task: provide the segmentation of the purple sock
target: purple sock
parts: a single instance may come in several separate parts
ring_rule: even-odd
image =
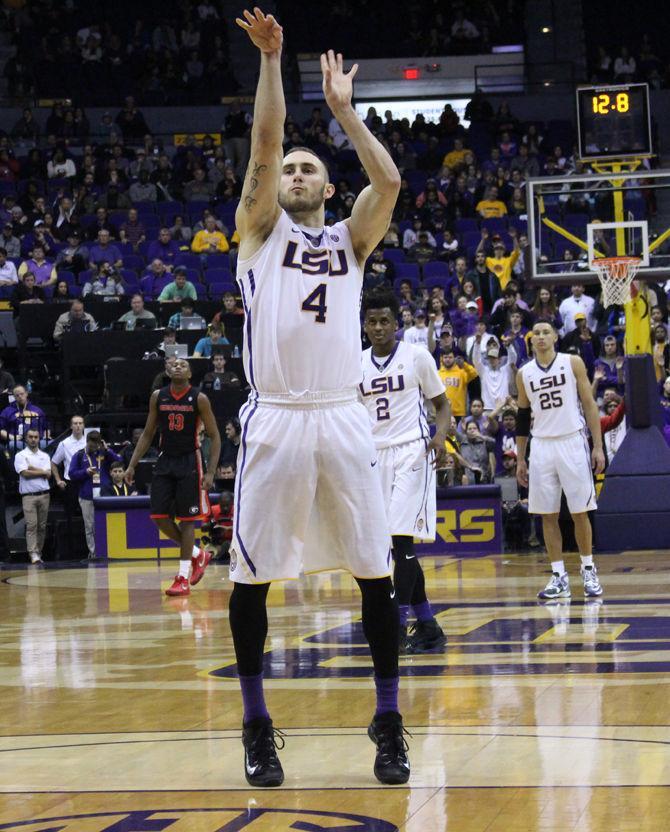
[[[410,605],[399,605],[399,622],[401,627],[406,627],[408,621],[410,609]]]
[[[431,607],[430,602],[426,601],[416,605],[411,605],[418,620],[422,622],[432,620],[433,616]]]
[[[391,711],[398,712],[398,699],[399,677],[394,677],[381,679],[375,676],[376,693],[377,699],[376,712],[375,716]]]
[[[244,708],[244,716],[243,721],[246,723],[257,718],[269,718],[269,714],[266,707],[263,689],[263,673],[253,676],[239,676]]]

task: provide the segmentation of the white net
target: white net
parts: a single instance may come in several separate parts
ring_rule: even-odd
[[[613,304],[622,305],[631,299],[631,284],[641,264],[641,259],[632,257],[615,257],[593,260],[592,267],[597,271],[603,292],[603,306],[606,308]]]

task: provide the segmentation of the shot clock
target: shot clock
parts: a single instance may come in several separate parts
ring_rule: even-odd
[[[580,158],[588,160],[652,156],[652,148],[648,84],[637,84],[590,87],[581,87],[577,89],[578,145]]]

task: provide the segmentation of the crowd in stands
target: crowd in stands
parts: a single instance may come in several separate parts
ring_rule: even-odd
[[[614,50],[603,45],[598,46],[591,62],[591,82],[599,84],[623,84],[637,82],[646,82],[654,89],[668,88],[670,84],[670,66],[666,55],[661,57],[649,34],[644,34],[638,46],[634,48],[625,44]]]
[[[365,267],[364,288],[391,285],[402,303],[397,337],[431,350],[455,414],[447,469],[439,474],[446,483],[473,484],[514,477],[515,370],[533,357],[528,332],[537,318],[551,318],[561,335],[561,349],[582,356],[611,434],[605,441],[610,459],[623,438],[622,309],[603,307],[595,287],[534,285],[528,280],[531,257],[525,222],[525,178],[540,173],[567,176],[581,165],[574,155],[570,125],[521,123],[505,102],[495,109],[478,93],[468,105],[468,131],[448,105],[435,125],[418,115],[413,123],[370,110],[365,121],[394,157],[402,173],[402,184],[391,226]],[[192,318],[205,298],[220,302],[220,313],[192,354],[212,359],[212,389],[232,386],[216,355],[227,342],[219,315],[243,314],[233,276],[238,243],[233,217],[240,191],[239,173],[228,155],[230,147],[212,137],[173,148],[164,147],[143,129],[141,139],[112,132],[106,142],[74,144],[63,138],[40,143],[37,136],[0,136],[0,164],[5,160],[5,177],[0,179],[0,296],[10,298],[16,312],[27,303],[69,303],[52,334],[57,344],[66,331],[93,332],[99,324],[85,308],[91,296],[111,301],[131,295],[130,309],[119,317],[122,328],[157,327],[156,315],[144,306],[148,300],[173,305],[161,345],[173,344],[182,317]],[[366,183],[364,173],[335,120],[316,108],[303,124],[287,117],[284,147],[312,147],[327,163],[337,191],[325,206],[328,225],[349,216],[357,194]],[[670,362],[667,285],[649,284],[646,288],[653,328],[655,365],[670,438]],[[15,389],[8,411],[0,414],[0,426],[8,436],[7,418],[28,412]],[[123,110],[139,120],[143,116],[131,99]],[[239,141],[236,147],[242,161],[248,147]],[[522,495],[508,510],[523,511]],[[46,438],[48,417],[38,425]],[[587,208],[595,218],[599,206],[595,203]],[[31,123],[30,110],[20,118]],[[246,124],[250,117],[236,108]]]
[[[230,62],[226,20],[220,3],[209,0],[145,0],[140,4],[122,0],[112,3],[51,0],[31,0],[5,8],[4,23],[10,33],[15,52],[3,68],[10,96],[18,98],[68,97],[87,105],[105,105],[110,101],[120,100],[131,88],[145,105],[218,103],[222,95],[235,93],[239,87]],[[68,122],[68,129],[77,129],[76,123]]]
[[[491,0],[473,0],[467,3],[459,0],[438,3],[434,0],[413,0],[397,5],[375,0],[354,3],[350,0],[336,0],[328,5],[327,26],[314,26],[313,16],[305,15],[300,5],[286,0],[277,2],[278,17],[300,47],[301,52],[321,52],[333,47],[357,58],[378,58],[396,56],[433,56],[489,53],[494,45],[517,44],[523,39],[523,2],[512,0],[497,4]]]

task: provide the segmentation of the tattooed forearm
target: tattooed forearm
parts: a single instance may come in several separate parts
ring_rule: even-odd
[[[252,195],[259,185],[259,179],[262,173],[267,170],[268,165],[254,163],[253,168],[250,175],[248,192],[244,199],[244,204],[246,212],[250,212],[257,203],[257,200]]]

